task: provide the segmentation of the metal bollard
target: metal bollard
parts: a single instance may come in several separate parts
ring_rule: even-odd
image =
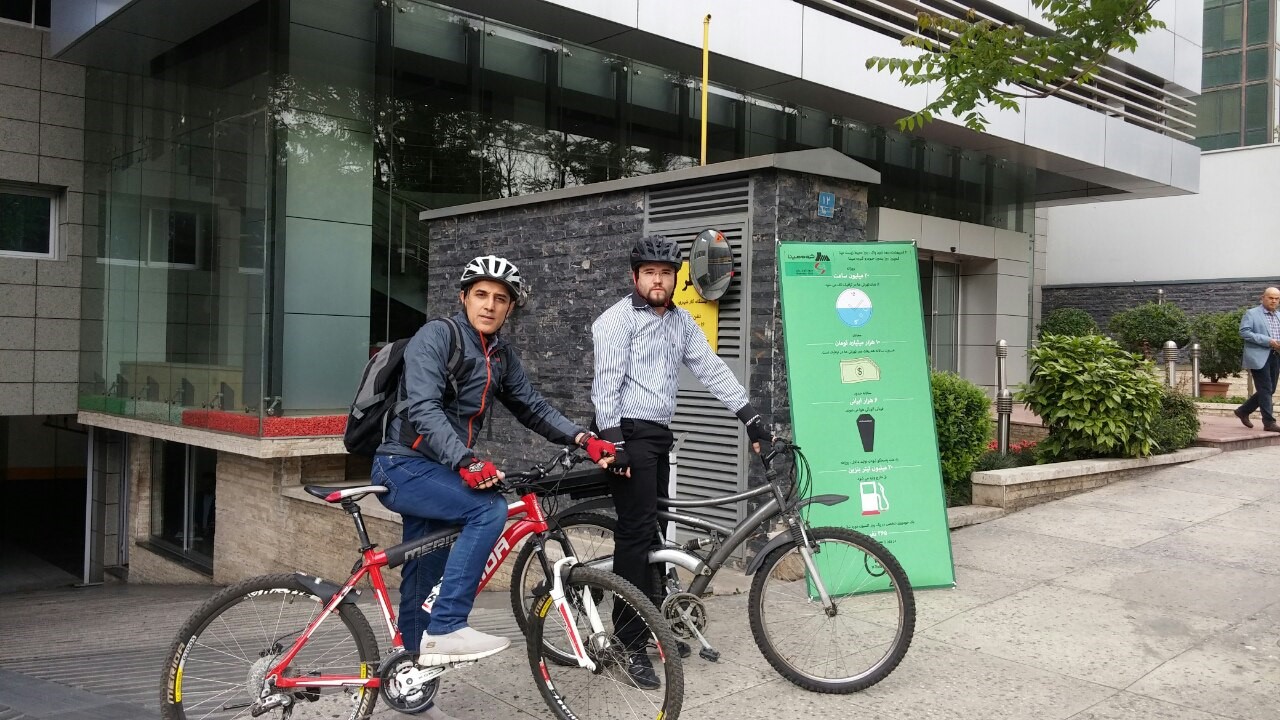
[[[1191,396],[1197,398],[1201,395],[1199,387],[1199,383],[1200,371],[1199,373],[1201,348],[1199,343],[1193,343],[1190,350],[1191,364]]]
[[[1164,290],[1160,287],[1157,291],[1157,304],[1162,305],[1164,301]]]
[[[1178,351],[1176,343],[1170,340],[1163,343],[1163,353],[1165,361],[1167,364],[1167,378],[1169,387],[1174,387],[1176,384],[1176,363]]]
[[[996,404],[998,420],[997,431],[997,443],[999,451],[1002,456],[1007,455],[1009,448],[1011,415],[1013,399],[1012,394],[1007,386],[1006,363],[1008,352],[1007,340],[998,340],[996,345],[997,367],[997,393]]]

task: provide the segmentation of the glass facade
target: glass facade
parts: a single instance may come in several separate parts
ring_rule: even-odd
[[[378,344],[409,335],[425,320],[425,271],[431,252],[417,215],[419,211],[697,165],[701,116],[697,78],[413,0],[384,4],[350,0],[298,2],[262,2],[152,61],[144,74],[91,70],[87,85],[89,184],[96,200],[99,255],[88,262],[86,314],[101,321],[85,323],[82,406],[158,420],[264,435],[278,418],[344,412],[363,362]],[[1027,232],[1033,224],[1035,169],[805,108],[713,85],[708,110],[708,162],[816,147],[833,147],[881,171],[884,183],[873,190],[872,205]]]
[[[1206,0],[1204,4],[1204,53],[1202,71],[1202,95],[1197,101],[1197,143],[1204,151],[1277,142],[1276,127],[1280,117],[1276,112],[1280,99],[1276,84],[1278,56],[1276,25],[1280,20],[1273,0]]]

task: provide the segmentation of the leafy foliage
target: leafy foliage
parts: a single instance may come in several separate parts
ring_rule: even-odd
[[[1123,350],[1115,341],[1097,335],[1076,337],[1045,335],[1038,346],[1029,349],[1028,358],[1033,367],[1028,383],[1019,388],[1016,398],[1039,416],[1048,428],[1048,435],[1037,447],[1039,463],[1095,457],[1141,457],[1151,455],[1154,446],[1153,428],[1161,409],[1162,386],[1153,374],[1153,365],[1141,357]]]
[[[984,391],[976,385],[954,373],[936,372],[931,374],[932,394],[944,488],[949,506],[966,502],[970,491],[970,475],[976,463],[983,453],[993,430],[990,415],[990,400]]]
[[[1242,365],[1243,341],[1239,334],[1239,327],[1245,308],[1234,311],[1206,314],[1195,317],[1191,324],[1192,333],[1201,346],[1200,372],[1214,382],[1220,382],[1223,378],[1240,376]]]
[[[1153,428],[1153,440],[1158,453],[1169,453],[1190,446],[1197,436],[1200,425],[1194,399],[1172,388],[1165,387],[1162,395],[1160,414]]]
[[[1047,313],[1043,318],[1037,330],[1040,338],[1047,334],[1073,336],[1080,336],[1098,333],[1098,325],[1090,314],[1080,308],[1059,308]]]
[[[866,68],[890,72],[907,86],[935,83],[944,88],[935,99],[919,111],[897,121],[900,130],[913,130],[947,110],[967,127],[981,132],[989,123],[983,113],[989,107],[1018,112],[1022,100],[1052,96],[1067,87],[1089,81],[1109,53],[1135,50],[1139,35],[1165,26],[1150,13],[1157,0],[1031,0],[1031,4],[1055,30],[1050,34],[1029,33],[1023,24],[1002,24],[971,9],[963,20],[921,11],[917,17],[918,34],[904,37],[902,45],[921,51],[917,58],[868,58]]]
[[[1166,341],[1172,340],[1180,347],[1188,343],[1190,335],[1190,325],[1185,313],[1173,303],[1148,302],[1115,314],[1108,323],[1109,328],[1125,349],[1147,355],[1158,354]]]

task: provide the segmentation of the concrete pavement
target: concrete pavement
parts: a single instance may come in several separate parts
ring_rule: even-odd
[[[685,719],[874,717],[878,720],[952,719],[1097,720],[1125,718],[1273,720],[1280,716],[1280,447],[1227,452],[953,532],[958,588],[917,592],[918,620],[914,643],[901,666],[886,681],[857,695],[831,696],[808,693],[777,677],[755,647],[745,617],[745,594],[710,599],[711,637],[723,654],[721,663],[686,660]],[[156,700],[163,656],[179,623],[211,592],[209,588],[111,585],[97,588],[0,595],[0,720],[31,718],[138,720],[157,717]],[[531,681],[521,645],[445,682],[440,705],[459,718],[549,717]],[[485,594],[473,618],[481,629],[515,633],[504,594]],[[401,717],[380,704],[377,719]]]

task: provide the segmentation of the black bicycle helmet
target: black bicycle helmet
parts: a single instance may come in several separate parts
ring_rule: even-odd
[[[630,262],[633,272],[637,270],[641,264],[654,262],[670,264],[679,269],[683,261],[681,248],[678,243],[663,236],[654,234],[642,237],[633,247],[630,254]]]
[[[460,279],[460,286],[463,291],[479,280],[490,280],[502,283],[512,292],[514,301],[517,306],[522,306],[527,298],[527,291],[526,286],[515,264],[504,258],[493,255],[475,257],[465,266]]]

